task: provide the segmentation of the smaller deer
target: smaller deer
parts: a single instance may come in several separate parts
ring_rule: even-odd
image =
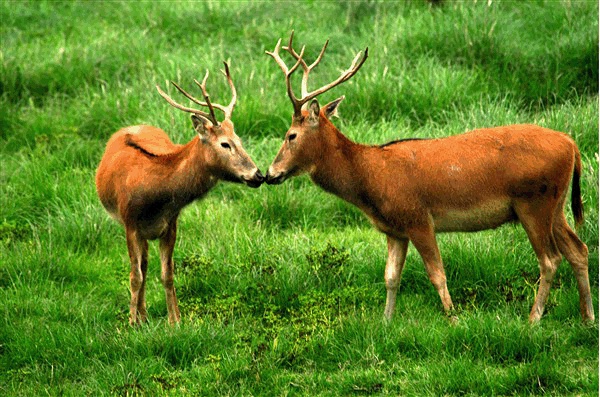
[[[335,114],[343,96],[321,107],[315,98],[352,77],[366,61],[369,52],[358,53],[348,70],[333,82],[313,91],[308,91],[309,72],[320,63],[327,46],[327,41],[316,61],[309,66],[303,58],[304,48],[298,54],[293,48],[293,31],[287,47],[282,47],[279,39],[273,52],[268,52],[284,72],[288,95],[293,105],[292,124],[279,151],[265,176],[267,184],[278,184],[293,176],[307,172],[315,184],[358,207],[387,238],[388,255],[385,271],[387,295],[384,316],[390,320],[395,309],[396,297],[409,242],[413,243],[422,258],[429,278],[440,296],[445,311],[450,312],[453,307],[436,238],[437,232],[474,231],[496,228],[505,223],[517,221],[522,224],[537,256],[541,272],[539,289],[529,317],[530,322],[537,322],[542,316],[553,277],[563,255],[571,265],[577,279],[581,313],[584,320],[594,321],[588,271],[588,249],[569,226],[563,211],[570,182],[572,178],[571,206],[577,223],[582,223],[583,213],[579,182],[581,171],[580,153],[575,143],[568,135],[533,125],[519,125],[482,129],[442,139],[394,141],[380,146],[369,146],[351,142],[328,120]],[[294,96],[289,77],[301,66],[303,70],[301,99]],[[279,54],[281,47],[297,60],[289,69]]]
[[[177,220],[181,210],[193,201],[202,197],[221,180],[243,183],[253,188],[259,187],[265,178],[244,149],[239,137],[235,134],[231,116],[238,97],[226,62],[225,73],[233,97],[228,106],[211,103],[206,90],[207,72],[202,83],[194,82],[201,88],[205,101],[197,100],[173,82],[174,86],[186,97],[200,106],[208,107],[208,112],[186,107],[174,101],[157,86],[158,93],[170,104],[181,111],[190,113],[194,129],[198,135],[185,145],[174,144],[163,130],[151,126],[141,125],[123,128],[110,138],[96,174],[96,187],[101,202],[110,215],[124,225],[131,266],[130,279],[131,298],[129,324],[136,324],[147,320],[145,293],[147,266],[148,240],[160,239],[161,280],[165,290],[169,323],[174,324],[181,320],[174,287],[174,266],[172,257],[177,231]],[[223,112],[225,117],[220,124],[215,115],[215,108]]]

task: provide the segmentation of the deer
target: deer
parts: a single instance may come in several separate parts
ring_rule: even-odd
[[[176,240],[178,216],[184,207],[206,195],[220,180],[244,184],[255,189],[263,183],[264,176],[244,149],[240,138],[236,135],[231,118],[237,99],[237,93],[231,77],[228,64],[224,62],[225,67],[224,74],[232,93],[232,99],[227,106],[211,102],[206,89],[208,69],[202,83],[193,80],[201,89],[204,101],[195,98],[173,81],[175,88],[191,101],[203,107],[208,107],[208,112],[182,105],[176,102],[157,85],[156,90],[172,107],[191,114],[193,128],[197,134],[188,144],[174,144],[163,130],[149,125],[129,126],[114,133],[108,142],[95,177],[97,192],[102,204],[109,214],[124,226],[129,257],[131,265],[130,278],[130,290],[131,294],[129,324],[134,325],[147,321],[145,292],[148,262],[148,240],[158,239],[161,265],[161,279],[165,292],[169,323],[173,325],[181,321],[174,285],[174,272],[173,253]],[[217,121],[215,109],[223,112],[224,118],[222,122]]]
[[[286,46],[281,46],[280,38],[273,51],[265,51],[283,71],[288,95],[293,107],[292,121],[283,142],[266,175],[266,183],[270,185],[280,184],[292,177],[307,173],[315,185],[359,208],[387,239],[387,256],[384,278],[387,293],[384,318],[391,321],[396,305],[396,298],[410,242],[415,247],[423,262],[429,279],[440,297],[445,312],[452,320],[456,318],[436,235],[445,232],[473,232],[496,228],[506,223],[517,222],[523,226],[539,262],[540,274],[538,291],[529,316],[530,323],[537,323],[542,316],[553,278],[563,255],[570,264],[577,280],[580,311],[584,321],[594,322],[594,317],[588,271],[588,249],[568,224],[564,211],[568,188],[571,180],[571,206],[577,226],[583,222],[583,208],[580,186],[582,169],[580,152],[574,140],[566,134],[534,125],[515,125],[477,129],[469,132],[437,139],[403,139],[380,145],[367,145],[353,142],[340,132],[330,120],[345,97],[341,96],[321,107],[316,97],[346,81],[356,74],[368,58],[368,48],[358,53],[347,70],[332,82],[312,91],[308,91],[308,75],[321,61],[328,45],[328,39],[316,59],[310,66],[304,59],[305,45],[299,53],[293,49],[293,31]],[[295,97],[290,78],[298,68],[303,68],[300,97]],[[284,49],[295,62],[290,69],[279,52]]]

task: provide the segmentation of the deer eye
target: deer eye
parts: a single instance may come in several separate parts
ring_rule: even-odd
[[[221,147],[225,148],[226,149],[231,149],[231,147],[229,143],[225,142],[221,142]]]
[[[293,141],[297,136],[297,134],[295,133],[293,133],[289,135],[288,138],[289,141]]]

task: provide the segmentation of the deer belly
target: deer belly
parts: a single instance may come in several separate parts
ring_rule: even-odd
[[[506,200],[500,201],[490,201],[469,206],[468,207],[445,209],[432,212],[433,219],[436,231],[443,232],[457,232],[462,231],[466,232],[490,229],[498,227],[505,223],[517,220],[516,215],[511,207],[510,202]]]
[[[145,207],[137,214],[135,222],[140,233],[145,239],[152,240],[158,239],[164,236],[170,228],[171,224],[177,220],[179,213],[178,209],[168,205],[155,206],[150,205]]]
[[[169,228],[170,224],[167,219],[163,218],[158,218],[158,219],[151,221],[153,222],[145,221],[140,222],[139,232],[141,237],[148,240],[153,240],[158,239],[165,235]]]

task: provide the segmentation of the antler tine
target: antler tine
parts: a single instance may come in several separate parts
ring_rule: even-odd
[[[232,115],[233,110],[237,101],[237,92],[233,83],[230,72],[228,63],[223,61],[225,69],[223,73],[226,77],[230,88],[232,92],[232,98],[229,104],[224,111],[226,119],[230,119]]]
[[[319,55],[315,61],[309,66],[310,71],[311,70],[319,64],[322,58],[329,43],[329,39],[327,39]]]
[[[206,83],[209,75],[209,71],[207,70],[204,78],[201,84],[195,79],[194,80],[194,81],[201,89],[206,102],[207,103],[203,104],[209,108],[210,115],[216,126],[218,122],[215,115],[214,110],[213,104],[210,101],[209,95],[208,94],[206,90]]]
[[[194,97],[184,90],[176,83],[172,81],[171,80],[171,84],[181,93],[186,97],[197,104],[204,106],[206,106],[206,103],[202,102]]]
[[[352,71],[352,74],[348,76],[351,77],[362,67],[368,56],[368,47],[365,49],[363,57],[358,65],[355,64],[358,60],[360,56],[360,52],[356,55],[348,71]]]
[[[293,30],[292,29],[290,36],[288,43],[288,44],[287,48],[286,47],[282,47],[285,49],[291,48],[293,48],[293,39],[295,31]]]
[[[176,108],[183,111],[195,114],[201,116],[210,120],[210,115],[207,113],[200,110],[195,109],[184,106],[176,102],[161,89],[160,86],[156,85],[157,90],[162,97],[171,105]],[[173,84],[178,88],[179,88],[174,82]],[[184,91],[180,89],[182,92]]]
[[[276,44],[276,45],[273,51],[265,51],[265,53],[271,56],[276,62],[282,70],[287,77],[288,71],[288,69],[285,63],[281,58],[279,55],[279,51],[281,47],[281,37]]]

